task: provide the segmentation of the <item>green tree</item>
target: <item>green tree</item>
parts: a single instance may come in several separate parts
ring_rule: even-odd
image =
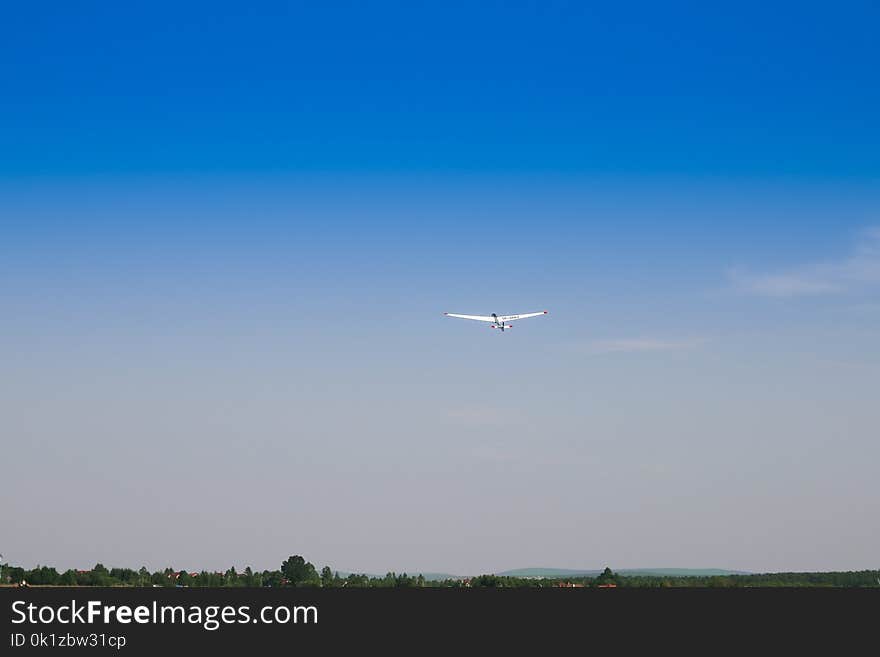
[[[325,566],[322,570],[320,575],[321,583],[321,587],[328,587],[332,586],[333,582],[333,575],[331,570],[329,566]]]
[[[618,578],[616,574],[607,566],[600,575],[596,578],[595,583],[596,585],[605,584],[618,584]]]
[[[262,586],[271,587],[276,587],[281,586],[281,582],[283,575],[279,570],[271,571],[266,570],[262,572],[261,578],[262,582]]]
[[[475,577],[471,581],[471,587],[481,587],[494,588],[504,586],[502,578],[493,574],[486,574]]]
[[[357,574],[351,573],[344,581],[343,586],[357,588],[361,588],[370,586],[370,579],[364,574]]]
[[[25,570],[20,567],[13,567],[7,565],[4,569],[5,576],[8,582],[15,583],[20,583],[25,577]]]
[[[314,567],[310,562],[306,562],[302,556],[298,555],[293,555],[282,563],[282,573],[290,586],[302,586],[313,585],[321,581]]]

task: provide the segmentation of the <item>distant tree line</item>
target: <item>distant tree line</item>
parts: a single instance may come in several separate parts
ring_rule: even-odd
[[[383,576],[348,574],[343,576],[326,565],[320,572],[300,555],[293,555],[283,562],[278,570],[255,571],[248,567],[239,572],[233,567],[223,572],[177,570],[171,567],[151,572],[145,567],[135,570],[128,568],[106,568],[101,562],[88,570],[70,569],[60,573],[54,567],[40,566],[32,569],[3,565],[0,581],[7,584],[46,586],[237,587],[411,588],[415,587],[478,588],[558,587],[633,587],[637,588],[700,587],[734,588],[753,587],[880,587],[880,570],[833,572],[795,572],[735,575],[689,576],[620,575],[607,568],[596,576],[560,577],[517,577],[485,574],[470,578],[451,578],[440,580],[426,580],[424,576],[390,572]]]

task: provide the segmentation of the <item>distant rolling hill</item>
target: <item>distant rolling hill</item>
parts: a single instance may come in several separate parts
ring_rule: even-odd
[[[695,577],[718,576],[741,574],[749,574],[745,572],[720,569],[692,569],[670,568],[646,568],[644,569],[627,569],[615,570],[615,574],[624,575],[682,577],[691,576]],[[523,577],[545,577],[549,578],[570,577],[589,577],[599,575],[603,570],[581,570],[550,568],[522,568],[495,573],[500,576]]]
[[[441,581],[451,579],[465,579],[466,576],[457,575],[445,573],[434,573],[426,572],[422,574],[426,581]]]
[[[627,569],[615,570],[615,574],[635,576],[682,577],[701,577],[751,574],[747,572],[718,569],[644,568],[646,569]],[[494,573],[498,576],[548,578],[584,577],[595,577],[601,573],[603,569],[586,570],[551,568],[523,568]],[[437,581],[451,579],[465,579],[474,575],[457,575],[445,573],[412,571],[408,573],[411,577],[422,574],[426,581]],[[347,577],[350,573],[345,571],[337,571],[341,577]],[[366,573],[370,577],[382,577],[382,575]]]
[[[426,581],[440,581],[450,579],[464,579],[468,576],[455,575],[446,573],[414,571],[405,573],[415,578],[420,574],[423,576]],[[352,574],[364,574],[371,578],[380,578],[385,576],[369,573],[353,573],[346,571],[335,571],[340,577],[344,578]],[[402,571],[395,574],[402,575],[404,572]]]

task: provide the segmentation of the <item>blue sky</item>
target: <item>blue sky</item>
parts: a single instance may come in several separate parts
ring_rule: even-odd
[[[0,484],[10,533],[3,551],[13,562],[187,567],[275,566],[291,552],[346,570],[439,570],[467,573],[518,567],[720,567],[773,570],[874,567],[879,542],[875,390],[880,372],[880,214],[876,7],[868,3],[738,3],[725,8],[688,3],[593,6],[588,3],[341,3],[169,4],[153,3],[20,6],[4,10],[0,39],[0,351],[6,374],[0,383],[4,461],[15,465]],[[552,311],[505,334],[441,317],[443,312],[525,312]]]
[[[861,176],[876,174],[877,133],[872,128],[880,92],[873,80],[879,50],[873,33],[878,11],[874,3],[840,3],[831,11],[826,3],[737,3],[718,8],[697,2],[598,4],[594,3],[256,3],[245,8],[239,3],[149,3],[18,6],[5,10],[3,32],[3,171],[9,174],[303,170],[346,171],[580,171],[795,174]]]

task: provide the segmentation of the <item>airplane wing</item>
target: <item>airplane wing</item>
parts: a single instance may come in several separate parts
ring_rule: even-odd
[[[539,316],[543,315],[548,314],[548,311],[537,312],[524,314],[504,316],[499,316],[499,321],[511,321]]]
[[[488,316],[480,316],[448,313],[444,313],[447,317],[452,317],[473,320],[487,322],[494,322],[495,318]]]

